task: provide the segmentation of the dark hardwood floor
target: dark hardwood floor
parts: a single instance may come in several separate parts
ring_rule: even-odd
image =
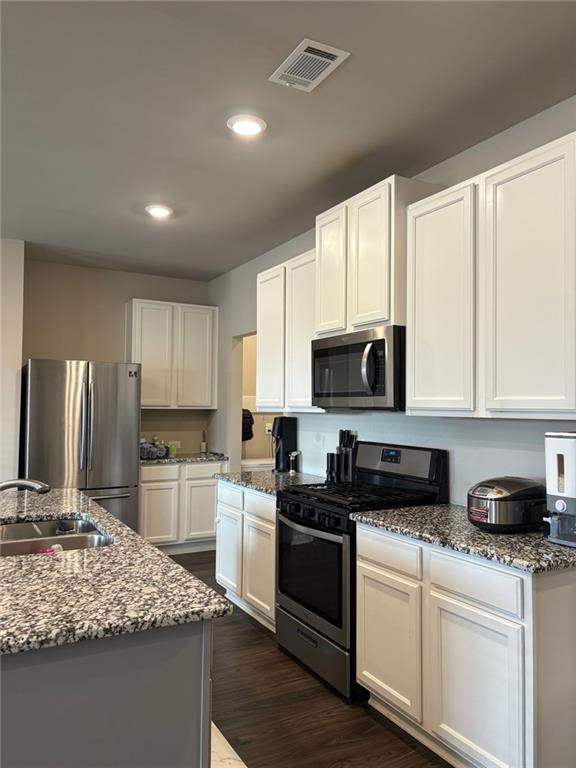
[[[278,648],[273,636],[236,607],[233,615],[214,622],[213,720],[249,768],[414,768],[449,767],[446,763],[366,705],[347,705],[312,675]],[[174,556],[181,565],[220,592],[214,578],[214,552]]]

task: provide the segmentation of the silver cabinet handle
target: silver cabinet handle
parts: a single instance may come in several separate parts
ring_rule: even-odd
[[[93,466],[94,440],[94,393],[93,382],[90,380],[89,391],[89,408],[90,412],[89,423],[89,434],[88,457],[88,470],[91,470]]]
[[[81,411],[80,428],[79,451],[79,466],[80,470],[85,470],[86,446],[86,419],[87,397],[87,391],[85,380],[82,384],[81,397]]]
[[[368,380],[367,370],[368,364],[368,359],[373,347],[373,342],[367,343],[363,353],[361,365],[361,373],[362,381],[365,387],[366,391],[370,394],[372,394],[372,390],[370,384]]]

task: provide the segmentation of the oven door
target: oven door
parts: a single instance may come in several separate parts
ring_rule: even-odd
[[[350,646],[350,535],[333,533],[306,526],[279,513],[277,531],[277,604],[302,621],[346,649]]]

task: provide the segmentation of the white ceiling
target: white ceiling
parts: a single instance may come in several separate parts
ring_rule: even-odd
[[[27,239],[32,257],[206,280],[239,265],[312,226],[315,214],[393,172],[410,176],[576,93],[576,2],[9,2],[2,2],[3,236]],[[350,58],[311,94],[268,83],[267,77],[305,36],[352,52]],[[259,141],[240,141],[225,128],[228,115],[251,111],[266,119],[270,128]],[[175,208],[175,218],[161,225],[146,218],[142,207],[158,200]]]

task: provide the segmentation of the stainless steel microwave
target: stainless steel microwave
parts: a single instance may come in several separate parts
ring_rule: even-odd
[[[385,326],[348,334],[312,340],[312,405],[326,409],[340,409],[344,408],[404,410],[405,398],[405,328],[401,326]]]

